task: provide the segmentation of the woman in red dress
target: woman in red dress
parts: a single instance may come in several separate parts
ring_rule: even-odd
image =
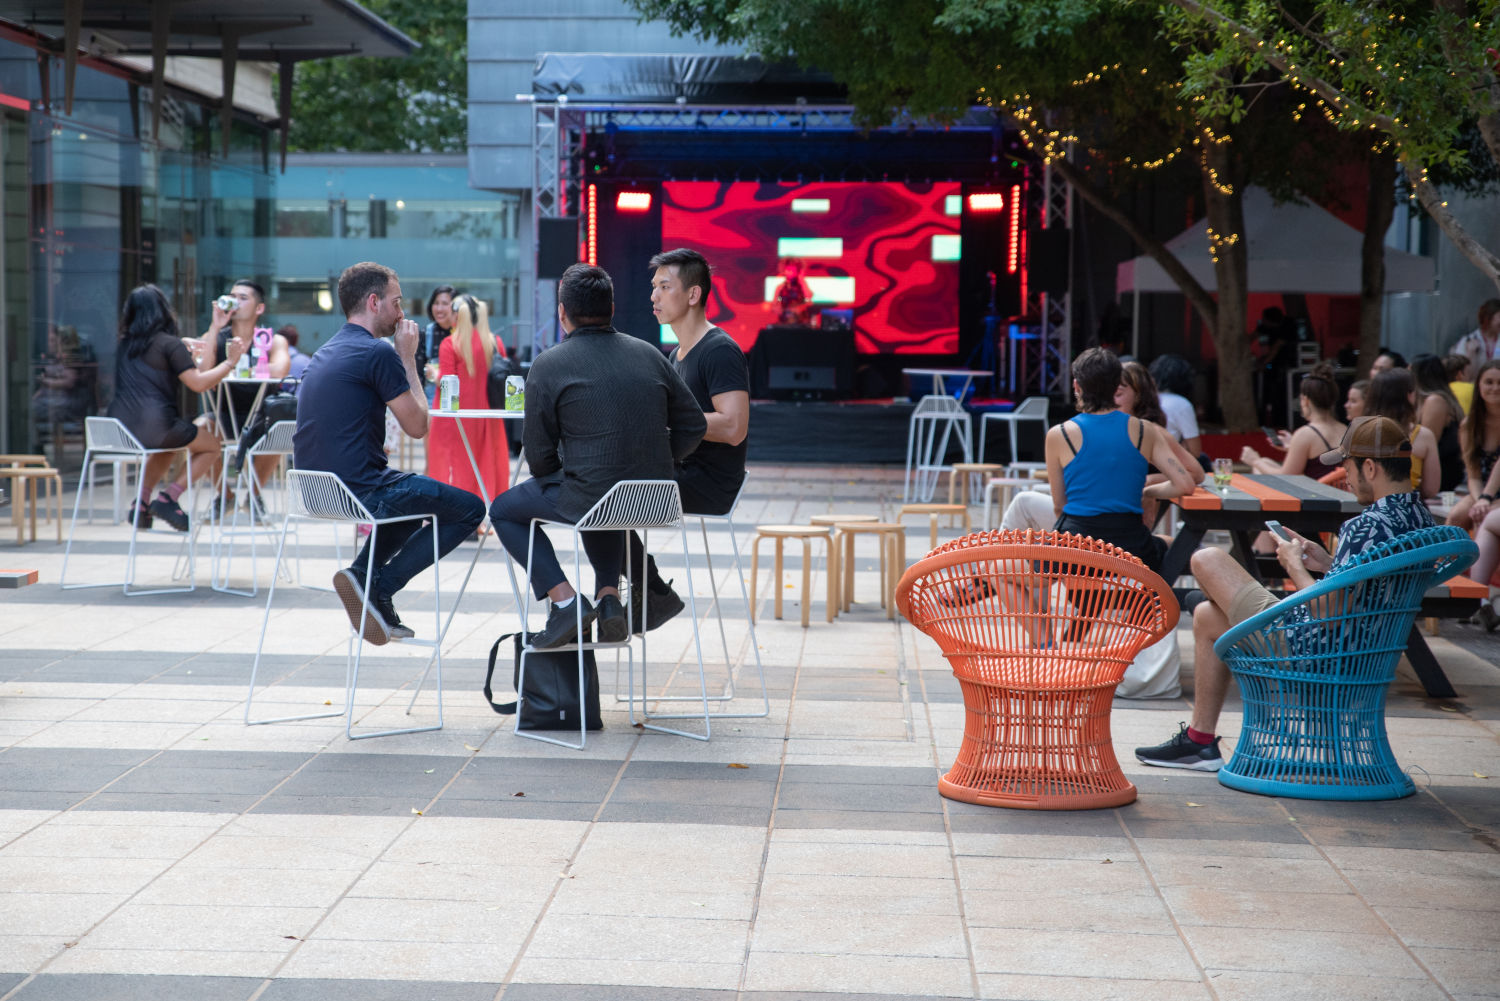
[[[509,450],[503,421],[496,419],[468,419],[463,425],[486,489],[481,491],[455,423],[452,419],[439,418],[432,421],[427,446],[429,476],[479,496],[488,504],[509,486]],[[457,375],[459,382],[459,400],[461,409],[488,409],[487,383],[489,368],[495,352],[504,350],[489,330],[487,306],[471,295],[463,294],[454,299],[452,333],[440,344],[438,361],[440,376]]]

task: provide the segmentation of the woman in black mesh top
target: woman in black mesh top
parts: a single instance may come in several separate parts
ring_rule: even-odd
[[[149,528],[155,515],[180,532],[189,530],[189,518],[177,502],[191,475],[196,478],[205,475],[220,456],[220,441],[207,427],[186,421],[177,408],[178,382],[194,392],[205,392],[231,373],[244,345],[231,338],[226,358],[211,369],[199,371],[188,347],[179,334],[177,320],[164,293],[154,284],[140,285],[128,295],[123,308],[116,357],[115,392],[107,414],[119,420],[147,449],[189,449],[191,472],[185,469],[176,482],[166,485],[153,500],[150,496],[174,457],[170,452],[148,457],[141,475],[139,496],[132,505],[131,517],[139,528]]]

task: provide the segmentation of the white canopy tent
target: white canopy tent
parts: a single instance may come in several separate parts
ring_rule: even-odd
[[[1316,205],[1291,203],[1276,204],[1267,190],[1250,186],[1244,196],[1245,234],[1248,246],[1248,291],[1335,295],[1359,295],[1362,233]],[[1157,262],[1145,254],[1117,265],[1116,294],[1134,293],[1132,349],[1136,348],[1134,331],[1139,329],[1139,294],[1144,293],[1177,293],[1181,291]],[[1435,260],[1388,247],[1385,251],[1385,292],[1432,292],[1435,284]],[[1165,244],[1208,292],[1217,289],[1204,218]]]

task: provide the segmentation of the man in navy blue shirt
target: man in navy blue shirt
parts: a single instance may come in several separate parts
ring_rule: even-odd
[[[414,363],[419,334],[416,323],[404,317],[399,280],[390,268],[368,261],[347,268],[339,278],[338,296],[348,322],[313,356],[299,390],[294,456],[297,469],[334,472],[376,518],[421,514],[437,516],[439,555],[445,555],[474,533],[485,513],[483,501],[475,495],[424,476],[390,469],[384,452],[385,412],[388,407],[406,435],[420,440],[430,428],[427,401]],[[372,577],[367,581],[369,541],[349,567],[336,573],[333,583],[353,626],[358,630],[366,591],[370,598],[363,638],[376,645],[415,634],[398,619],[391,597],[433,562],[432,522],[416,520],[381,526],[371,537],[376,541]]]

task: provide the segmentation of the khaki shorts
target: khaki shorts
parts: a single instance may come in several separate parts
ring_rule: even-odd
[[[1281,599],[1257,583],[1252,582],[1246,584],[1235,594],[1226,611],[1230,627],[1238,625],[1258,613],[1277,604]]]

